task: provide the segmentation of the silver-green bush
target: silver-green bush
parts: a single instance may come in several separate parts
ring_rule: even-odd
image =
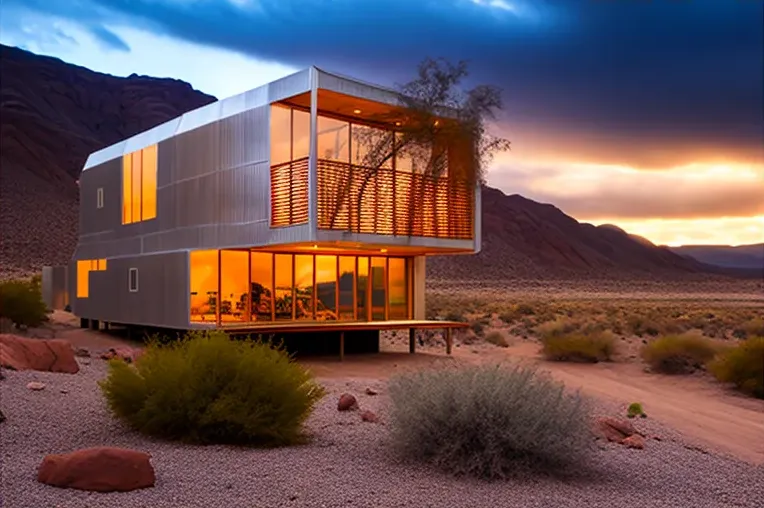
[[[493,365],[454,367],[403,374],[391,379],[389,391],[392,402],[391,415],[392,442],[399,451],[411,458],[431,463],[440,468],[458,475],[467,475],[490,479],[512,476],[518,473],[533,472],[557,473],[572,465],[583,465],[591,448],[592,440],[588,406],[579,393],[567,393],[562,385],[528,367]]]

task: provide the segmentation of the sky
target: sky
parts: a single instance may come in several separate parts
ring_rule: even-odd
[[[119,76],[137,74],[183,79],[202,91],[223,99],[312,65],[389,86],[412,79],[418,62],[427,56],[469,61],[469,85],[490,84],[503,89],[504,107],[491,131],[512,141],[512,150],[496,157],[488,171],[488,183],[502,191],[553,204],[582,222],[613,224],[663,245],[764,243],[764,0],[23,0],[2,0],[0,7],[0,42]]]

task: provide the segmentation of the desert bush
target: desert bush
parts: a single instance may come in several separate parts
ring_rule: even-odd
[[[477,336],[482,336],[484,333],[485,326],[483,322],[481,321],[474,321],[470,323],[470,328],[474,333]]]
[[[498,331],[494,331],[488,334],[487,334],[485,338],[486,342],[490,343],[499,347],[505,348],[509,347],[509,343],[506,338],[504,334]]]
[[[543,339],[570,334],[580,329],[582,325],[578,322],[564,317],[559,317],[555,319],[535,326],[534,330],[539,337]]]
[[[744,333],[744,338],[753,336],[764,337],[764,319],[760,317],[755,317],[745,322],[740,328]]]
[[[42,298],[41,287],[39,278],[34,278],[30,281],[20,280],[12,280],[0,282],[0,318],[6,318],[19,326],[38,326],[47,319],[47,309]]]
[[[500,478],[531,470],[539,472],[557,472],[572,466],[575,470],[581,464],[590,448],[591,440],[588,406],[578,393],[567,393],[562,385],[528,367],[483,364],[421,371],[398,375],[390,380],[392,442],[399,451],[411,458],[432,464],[451,473],[486,478]]]
[[[309,372],[299,365],[280,347],[252,340],[231,340],[224,332],[195,332],[174,343],[162,345],[153,340],[133,366],[118,360],[110,360],[108,377],[99,383],[112,413],[136,430],[149,435],[198,443],[220,443],[269,446],[295,444],[303,439],[302,425],[324,392],[314,381]]]
[[[643,418],[647,416],[646,415],[643,410],[642,404],[636,402],[629,404],[627,411],[627,418],[634,418],[638,416]]]
[[[716,355],[716,348],[709,340],[696,334],[686,334],[682,335],[669,335],[656,339],[642,347],[641,356],[654,371],[670,374],[676,374],[687,373],[702,367]]]
[[[760,337],[752,337],[734,347],[722,351],[714,361],[709,364],[709,370],[719,381],[733,383],[740,391],[759,398],[764,398],[764,336]]]
[[[601,332],[597,333],[575,333],[550,335],[542,338],[542,354],[547,360],[558,361],[568,361],[589,362],[610,361],[615,353],[616,343],[615,337],[610,332]]]

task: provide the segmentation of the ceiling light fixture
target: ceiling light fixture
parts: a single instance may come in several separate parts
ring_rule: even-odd
[[[353,113],[356,114],[361,114],[362,111],[359,109],[354,109]]]
[[[387,251],[387,249],[385,248],[383,248],[381,249],[380,250],[381,253],[386,253]]]

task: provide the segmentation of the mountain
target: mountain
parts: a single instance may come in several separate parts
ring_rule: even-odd
[[[195,90],[188,83],[171,79],[159,79],[134,75],[124,78],[99,73],[49,57],[37,55],[17,48],[0,45],[0,199],[0,277],[37,270],[44,264],[63,264],[69,261],[76,243],[78,223],[78,189],[76,183],[79,173],[90,153],[216,100],[212,97]]]
[[[37,270],[44,264],[63,264],[69,261],[76,242],[78,224],[77,211],[78,197],[76,179],[88,155],[94,151],[216,100],[181,81],[133,75],[123,78],[99,73],[55,59],[0,45],[0,199],[0,278]],[[674,278],[701,277],[718,270],[693,259],[685,257],[610,225],[598,226],[580,223],[549,204],[541,204],[516,195],[508,196],[496,189],[485,187],[483,194],[483,245],[480,254],[468,258],[445,256],[428,259],[428,275],[434,280],[460,280],[578,278]]]
[[[690,257],[700,262],[721,267],[739,269],[764,270],[764,243],[757,244],[736,246],[716,245],[691,245],[670,248],[673,252],[686,257]]]

